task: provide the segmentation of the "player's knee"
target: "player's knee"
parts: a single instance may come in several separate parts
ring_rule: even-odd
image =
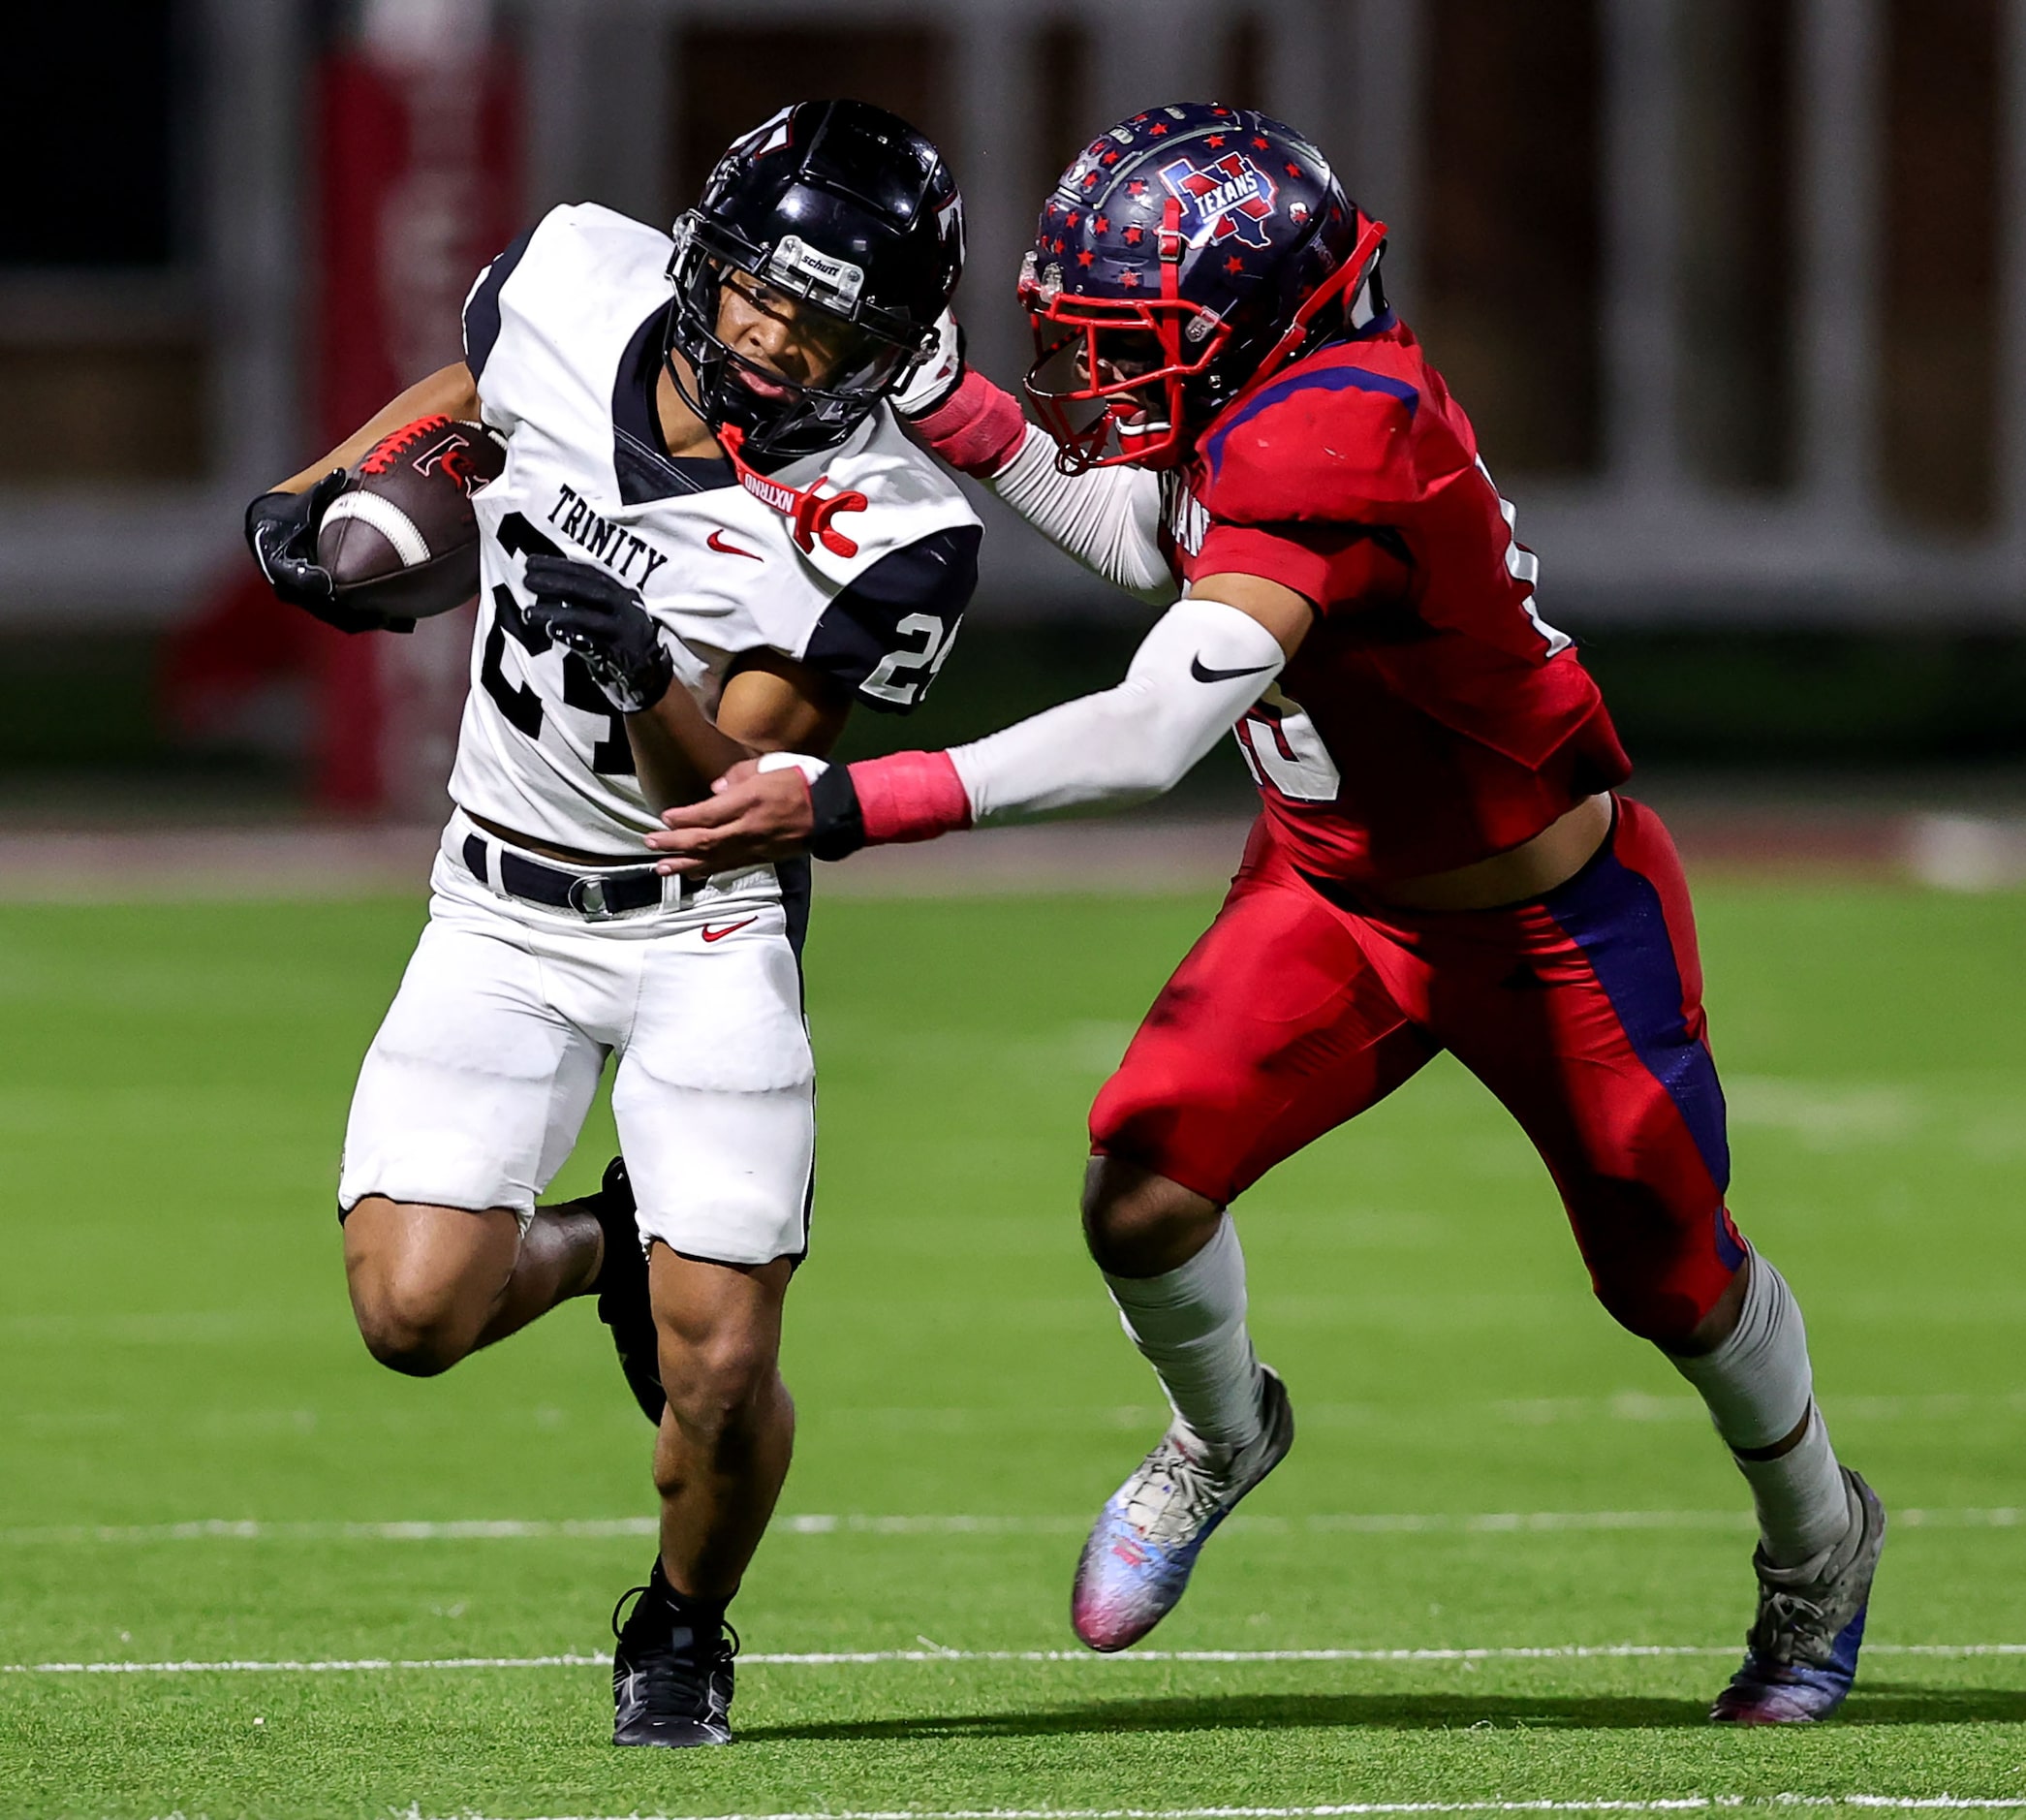
[[[369,1196],[358,1202],[344,1221],[345,1271],[357,1324],[370,1354],[383,1365],[411,1376],[433,1376],[448,1369],[474,1349],[511,1275],[519,1245],[518,1224],[511,1210],[499,1208],[483,1215]]]
[[[1718,1228],[1705,1215],[1689,1215],[1677,1202],[1644,1181],[1597,1177],[1570,1202],[1571,1218],[1578,1235],[1599,1302],[1629,1333],[1671,1352],[1693,1352],[1718,1308],[1735,1266],[1724,1264],[1715,1237]]]
[[[1597,1298],[1607,1313],[1626,1331],[1670,1353],[1692,1353],[1705,1349],[1702,1343],[1720,1313],[1722,1278],[1704,1282],[1708,1273],[1684,1269],[1682,1260],[1622,1258],[1592,1263],[1592,1276]]]
[[[753,1426],[780,1389],[774,1347],[755,1334],[728,1333],[675,1348],[664,1343],[661,1362],[664,1386],[672,1419],[691,1440],[713,1446],[733,1444],[738,1434]]]
[[[1669,1352],[1690,1351],[1698,1328],[1706,1311],[1691,1297],[1666,1285],[1600,1282],[1596,1288],[1599,1302],[1617,1324],[1635,1335]]]
[[[1152,1275],[1175,1268],[1201,1247],[1221,1211],[1216,1204],[1147,1168],[1111,1154],[1092,1157],[1086,1176],[1082,1206],[1083,1228],[1089,1252],[1102,1269],[1123,1275]]]
[[[406,1375],[428,1377],[444,1372],[469,1353],[473,1339],[453,1299],[441,1286],[411,1275],[391,1273],[368,1282],[353,1281],[353,1302],[358,1329],[369,1352],[378,1363]]]

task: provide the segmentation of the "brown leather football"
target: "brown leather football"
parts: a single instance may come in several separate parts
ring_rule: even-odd
[[[503,470],[505,445],[490,427],[439,415],[416,421],[383,438],[352,470],[346,488],[326,508],[318,533],[318,561],[332,575],[337,604],[392,618],[421,618],[452,611],[476,595],[479,580],[479,529],[470,498]]]

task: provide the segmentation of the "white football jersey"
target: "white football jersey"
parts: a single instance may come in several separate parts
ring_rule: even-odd
[[[576,654],[550,643],[526,617],[525,556],[546,551],[598,563],[639,590],[685,686],[708,714],[742,653],[770,649],[830,675],[876,710],[904,712],[918,705],[950,652],[975,580],[980,523],[954,484],[904,435],[884,402],[838,448],[758,475],[721,459],[669,458],[654,411],[671,287],[670,236],[596,204],[557,207],[483,272],[465,304],[465,352],[489,424],[507,436],[505,471],[474,497],[482,535],[480,615],[451,795],[466,811],[549,843],[625,858],[639,853],[639,835],[659,826],[639,787],[623,724]]]

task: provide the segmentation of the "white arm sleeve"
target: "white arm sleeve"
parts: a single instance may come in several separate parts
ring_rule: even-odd
[[[1055,465],[1056,444],[1032,423],[1013,457],[984,484],[1002,499],[1079,562],[1153,606],[1165,606],[1175,600],[1179,590],[1160,543],[1161,485],[1158,474],[1129,467],[1101,468],[1064,476]]]
[[[974,825],[1014,822],[1091,807],[1117,808],[1163,794],[1182,778],[1274,680],[1287,661],[1279,643],[1262,624],[1233,607],[1212,600],[1185,599],[1171,608],[1149,632],[1118,687],[1064,704],[950,754],[971,802]]]

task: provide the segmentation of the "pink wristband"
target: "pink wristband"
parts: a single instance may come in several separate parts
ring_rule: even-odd
[[[970,827],[972,816],[968,796],[948,752],[907,752],[852,764],[848,771],[857,794],[867,845],[921,841]]]
[[[1003,389],[971,368],[946,402],[911,424],[937,456],[960,472],[986,479],[1005,466],[1019,448],[1026,432],[1026,421],[1017,401]]]

